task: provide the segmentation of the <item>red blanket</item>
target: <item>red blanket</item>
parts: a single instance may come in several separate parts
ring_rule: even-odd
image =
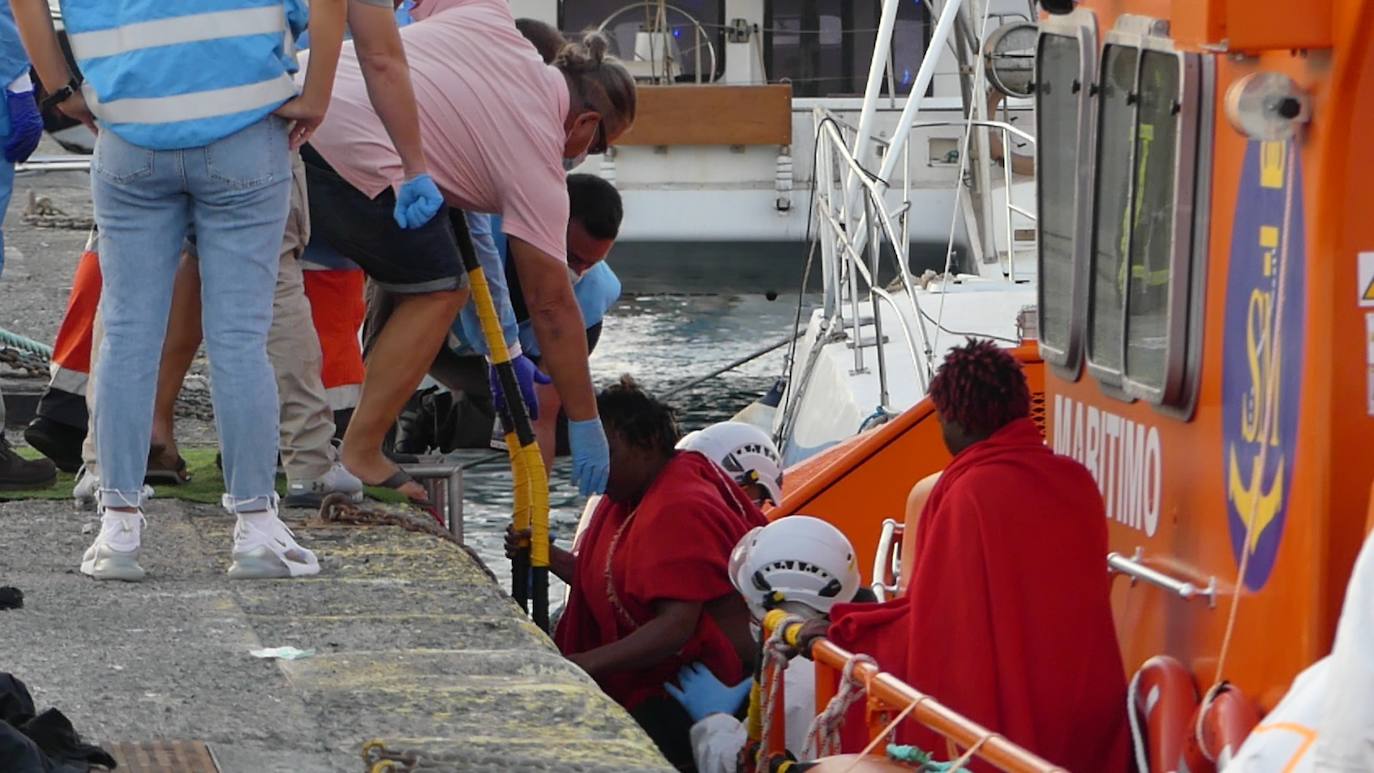
[[[767,524],[763,514],[715,464],[696,452],[678,453],[660,473],[632,513],[625,505],[604,499],[587,528],[579,548],[575,581],[554,638],[564,655],[588,651],[623,638],[653,618],[653,604],[660,600],[696,601],[704,603],[735,592],[727,573],[728,557],[736,544],[751,528]],[[629,709],[648,698],[664,694],[661,684],[674,678],[682,666],[697,661],[705,663],[722,682],[733,685],[745,677],[743,666],[726,636],[709,615],[702,615],[692,639],[674,656],[651,668],[602,675],[598,680],[604,692]],[[608,556],[612,587],[608,589]]]
[[[1046,448],[1038,429],[1030,420],[1018,420],[959,454],[946,469],[925,506],[917,534],[914,573],[905,597],[882,605],[837,605],[829,636],[842,647],[872,655],[888,671],[947,706],[1070,771],[1107,772],[1128,769],[1129,739],[1125,707],[1125,679],[1110,610],[1106,523],[1100,492],[1085,467]],[[909,721],[898,738],[943,755],[945,741],[923,727]],[[857,738],[846,737],[846,751],[857,751]],[[862,732],[862,724],[851,717],[845,726]]]

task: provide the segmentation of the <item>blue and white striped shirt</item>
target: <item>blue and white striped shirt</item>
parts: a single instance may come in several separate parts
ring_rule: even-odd
[[[294,40],[305,28],[308,11],[304,0],[62,0],[63,19],[71,46],[85,79],[83,95],[101,127],[142,148],[175,149],[205,146],[261,120],[297,93],[292,75],[297,69]]]

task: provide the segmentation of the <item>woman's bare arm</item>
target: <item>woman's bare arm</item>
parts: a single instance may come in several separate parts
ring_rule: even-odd
[[[621,640],[586,652],[572,655],[568,658],[592,676],[608,673],[646,668],[658,664],[680,650],[691,638],[697,627],[703,606],[700,602],[666,600],[655,603],[655,618]]]

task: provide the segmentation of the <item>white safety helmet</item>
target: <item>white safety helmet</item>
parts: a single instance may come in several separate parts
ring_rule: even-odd
[[[729,575],[736,588],[745,599],[754,617],[761,620],[767,611],[785,603],[799,603],[821,614],[827,614],[835,603],[852,601],[861,581],[852,545],[841,531],[826,521],[804,514],[783,517],[764,527],[757,527],[744,536],[733,550],[729,564]]]
[[[712,460],[742,487],[755,482],[763,487],[773,504],[780,503],[782,495],[783,472],[779,453],[771,438],[760,428],[743,422],[727,421],[688,434],[679,441],[677,449],[700,452]]]

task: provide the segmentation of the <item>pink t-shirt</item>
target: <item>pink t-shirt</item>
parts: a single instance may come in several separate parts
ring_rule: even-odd
[[[569,209],[562,158],[569,96],[562,72],[544,64],[536,49],[516,29],[507,0],[423,0],[413,14],[416,21],[401,30],[418,107],[421,136],[430,172],[450,203],[467,210],[502,214],[503,231],[560,260],[566,260],[566,231]],[[370,101],[352,44],[345,44],[327,116],[310,143],[351,185],[372,198],[404,179],[401,161]]]

